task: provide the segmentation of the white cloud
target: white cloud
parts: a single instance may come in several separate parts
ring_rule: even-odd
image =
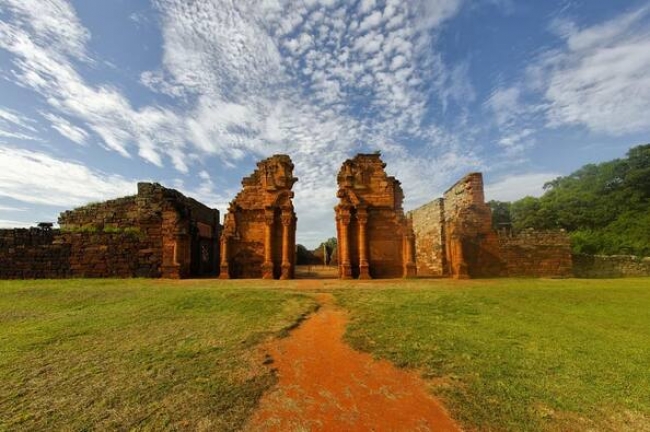
[[[79,58],[85,58],[85,45],[90,38],[90,34],[80,22],[73,7],[65,0],[0,0],[0,6],[4,5],[14,13],[14,17],[17,21],[31,29],[34,36],[40,44],[51,46],[58,50]]]
[[[16,221],[12,220],[0,219],[0,228],[6,229],[9,228],[29,228],[35,226],[36,226],[36,222],[32,222]]]
[[[52,128],[59,132],[63,136],[78,144],[84,144],[88,138],[88,133],[82,128],[75,126],[68,121],[64,118],[51,114],[46,113],[42,115],[50,121]]]
[[[511,175],[501,179],[493,183],[486,183],[485,190],[486,201],[492,200],[505,201],[514,201],[528,196],[539,197],[544,193],[543,185],[547,182],[553,180],[561,175],[557,173],[550,172],[546,173],[532,173],[515,175]]]
[[[359,3],[359,12],[362,14],[366,14],[375,8],[376,4],[376,0],[361,0]]]
[[[382,21],[382,13],[378,11],[374,11],[373,13],[364,18],[359,25],[358,31],[362,33],[374,28],[378,26]]]
[[[133,105],[124,93],[109,85],[87,81],[71,57],[84,58],[90,34],[81,24],[69,4],[57,19],[70,31],[51,37],[62,42],[49,46],[35,31],[39,18],[14,5],[11,10],[22,19],[9,23],[0,23],[0,47],[12,53],[17,79],[24,86],[41,94],[51,107],[50,114],[79,129],[76,134],[59,120],[57,130],[74,140],[85,141],[96,135],[106,148],[128,157],[136,155],[157,166],[163,166],[167,156],[178,171],[190,173],[190,165],[208,154],[221,158],[226,167],[239,164],[250,156],[261,157],[280,152],[291,154],[301,179],[296,186],[296,202],[301,214],[329,215],[335,202],[335,177],[342,161],[361,150],[383,148],[387,159],[417,183],[404,182],[407,193],[414,196],[442,180],[444,169],[431,173],[431,164],[421,164],[421,158],[405,150],[411,138],[430,143],[425,160],[438,163],[440,155],[453,155],[458,165],[448,170],[462,170],[468,165],[475,165],[476,157],[452,145],[450,140],[438,140],[439,128],[426,119],[429,100],[439,96],[440,104],[465,104],[474,97],[465,68],[448,68],[435,49],[436,34],[441,24],[459,11],[461,0],[382,1],[383,9],[374,2],[365,0],[359,4],[361,15],[340,1],[243,1],[205,0],[188,8],[185,0],[154,0],[162,18],[163,62],[160,68],[140,73],[140,83],[153,91],[169,95],[180,103],[174,109],[163,105]],[[315,218],[304,216],[300,221],[311,226],[318,226]],[[62,43],[66,34],[72,40],[68,46]],[[200,192],[207,197],[208,183]]]
[[[650,25],[649,19],[650,7],[644,7],[635,11],[627,13],[601,24],[581,29],[571,23],[555,26],[562,28],[562,36],[566,44],[563,49],[547,53],[532,70],[545,86],[545,99],[549,126],[556,127],[566,125],[583,125],[593,131],[619,135],[650,130],[650,118],[647,114],[650,109]]]
[[[64,161],[55,158],[45,153],[19,149],[6,146],[0,146],[0,195],[27,203],[51,205],[70,207],[84,204],[90,201],[102,200],[122,196],[136,189],[136,182],[127,180],[120,176],[104,174],[94,171],[79,163]]]
[[[11,124],[19,127],[19,128],[28,130],[32,132],[36,132],[36,130],[31,124],[36,122],[32,119],[28,118],[17,112],[16,111],[0,108],[0,123]]]
[[[0,211],[15,212],[23,212],[27,210],[26,208],[22,208],[7,206],[0,205]]]

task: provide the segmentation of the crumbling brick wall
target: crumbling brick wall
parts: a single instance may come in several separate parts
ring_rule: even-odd
[[[447,275],[445,253],[444,214],[444,200],[440,198],[409,212],[412,222],[416,241],[417,269],[418,276],[432,276],[439,277]]]
[[[570,239],[565,231],[544,231],[526,230],[514,235],[504,232],[499,232],[499,243],[500,257],[504,264],[502,276],[515,277],[571,277],[573,265]]]
[[[455,278],[498,276],[501,272],[501,263],[499,259],[499,249],[498,238],[492,228],[492,221],[491,210],[484,200],[482,173],[471,173],[462,178],[448,190],[444,193],[445,245],[445,255],[450,275]]]
[[[219,212],[183,195],[177,191],[150,183],[139,183],[137,195],[88,205],[61,214],[59,220],[61,230],[0,230],[0,278],[112,277],[161,277],[178,278],[192,276],[218,274],[218,240],[220,232]]]
[[[497,233],[492,227],[492,217],[490,207],[485,203],[482,174],[474,172],[464,177],[445,192],[444,197],[410,212],[416,237],[416,255],[419,274],[435,276],[449,276],[457,278],[474,277],[519,276],[546,277],[566,277],[571,275],[572,262],[569,237],[564,231],[527,231],[514,235],[510,233]]]
[[[61,278],[70,276],[69,260],[70,252],[70,244],[54,242],[59,234],[59,230],[44,230],[36,228],[29,229],[0,229],[0,278],[5,279]]]
[[[573,268],[574,276],[580,278],[608,278],[631,277],[646,277],[650,276],[650,257],[642,257],[623,255],[609,256],[605,256],[577,254],[573,256]]]

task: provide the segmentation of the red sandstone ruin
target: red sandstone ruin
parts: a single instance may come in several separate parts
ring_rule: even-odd
[[[137,195],[92,204],[62,213],[59,219],[60,229],[0,229],[0,278],[121,277],[158,277],[175,278],[198,277],[289,279],[295,275],[296,217],[293,206],[293,165],[288,155],[276,155],[258,163],[254,173],[242,181],[243,189],[231,203],[222,228],[219,223],[219,212],[173,190],[152,183],[139,183]],[[569,237],[564,231],[527,231],[516,234],[493,230],[491,211],[484,198],[482,174],[470,173],[446,191],[443,197],[410,212],[407,219],[402,209],[403,193],[400,182],[386,175],[380,154],[360,154],[343,163],[337,178],[339,204],[335,207],[338,243],[337,258],[340,278],[392,278],[418,275],[457,278],[506,276],[571,277],[573,264]]]
[[[485,203],[483,181],[481,173],[471,173],[464,177],[445,192],[443,198],[432,201],[409,213],[416,236],[417,252],[416,260],[419,274],[429,276],[447,276],[456,278],[511,276],[556,277],[569,277],[572,273],[572,256],[569,236],[563,231],[526,231],[515,235],[509,231],[498,232],[492,228],[492,216],[490,207]]]
[[[220,232],[219,211],[208,207],[191,198],[186,197],[176,190],[166,188],[154,183],[138,183],[137,195],[130,196],[89,205],[61,213],[59,220],[60,229],[20,229],[0,230],[0,277],[12,279],[83,277],[154,277],[179,278],[218,275],[218,241]]]
[[[229,210],[225,217],[223,232],[221,238],[221,270],[220,277],[224,279],[239,278],[293,279],[295,272],[296,224],[297,220],[292,203],[293,194],[291,190],[297,178],[293,177],[293,165],[288,155],[275,155],[258,163],[255,172],[242,180],[243,189],[230,204]]]
[[[353,278],[365,279],[378,278],[413,277],[416,273],[413,231],[402,210],[403,192],[399,181],[384,172],[385,165],[378,154],[360,154],[344,162],[337,177],[339,204],[335,207],[337,228],[339,277],[344,279]]]

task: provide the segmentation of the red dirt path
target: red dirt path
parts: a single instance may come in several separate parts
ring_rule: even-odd
[[[427,392],[425,382],[414,373],[398,369],[386,361],[376,361],[370,355],[355,351],[342,341],[347,319],[344,311],[336,308],[331,294],[316,294],[322,308],[286,338],[275,342],[267,348],[274,361],[271,367],[277,368],[279,383],[275,390],[263,397],[260,406],[245,429],[255,431],[455,431],[460,430],[438,401]]]

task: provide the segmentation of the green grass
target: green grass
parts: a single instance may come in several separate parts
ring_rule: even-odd
[[[529,280],[448,281],[416,281],[390,285],[374,283],[336,292],[337,300],[351,312],[352,320],[345,337],[355,347],[388,359],[401,366],[417,368],[433,382],[435,392],[442,397],[454,417],[466,428],[484,431],[593,430],[650,430],[650,279],[588,280]]]
[[[262,288],[270,285],[243,281],[232,282],[208,281],[183,282],[139,280],[66,280],[62,281],[0,281],[0,430],[88,430],[92,429],[147,430],[176,429],[203,430],[234,430],[240,428],[255,407],[259,398],[274,382],[274,377],[262,367],[255,354],[256,345],[270,335],[278,335],[316,304],[306,295]]]

